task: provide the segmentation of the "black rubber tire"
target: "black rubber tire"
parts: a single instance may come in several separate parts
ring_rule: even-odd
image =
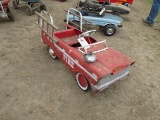
[[[106,36],[111,36],[115,34],[116,30],[116,29],[115,25],[109,24],[111,25],[106,25],[104,29],[104,31],[103,31]]]
[[[9,20],[13,22],[15,20],[14,17],[14,16],[11,10],[9,9],[11,8],[7,8],[7,13]]]
[[[26,14],[30,16],[33,14],[32,9],[30,5],[27,5],[26,8]]]

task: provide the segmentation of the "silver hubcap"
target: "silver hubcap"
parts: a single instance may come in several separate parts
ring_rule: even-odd
[[[49,53],[51,56],[51,57],[55,59],[56,57],[54,54],[54,50],[53,52],[52,48],[49,48]]]
[[[107,32],[109,35],[113,34],[114,30],[113,28],[109,28],[108,27]]]

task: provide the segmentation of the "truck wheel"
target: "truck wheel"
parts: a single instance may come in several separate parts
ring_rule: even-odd
[[[116,32],[116,28],[115,25],[106,25],[104,29],[104,34],[107,36],[111,36]]]
[[[77,73],[76,76],[76,80],[78,84],[78,85],[83,91],[87,91],[89,89],[89,85],[87,80],[85,76],[81,73]]]
[[[50,56],[54,59],[58,58],[57,57],[55,54],[55,53],[53,49],[49,47],[49,52]]]

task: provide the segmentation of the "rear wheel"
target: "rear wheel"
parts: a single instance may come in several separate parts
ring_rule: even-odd
[[[50,56],[54,59],[58,58],[57,57],[55,54],[54,50],[50,47],[49,48],[49,52]]]
[[[11,10],[9,9],[11,8],[7,8],[7,14],[10,21],[14,21],[14,16]]]
[[[104,34],[107,36],[111,36],[115,34],[116,30],[116,29],[115,25],[109,25],[105,26],[104,30]]]
[[[87,91],[89,89],[89,85],[87,80],[85,76],[81,73],[77,73],[76,76],[76,80],[78,84],[78,85],[83,91]]]

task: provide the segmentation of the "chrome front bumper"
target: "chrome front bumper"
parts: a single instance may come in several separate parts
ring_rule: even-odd
[[[103,78],[95,85],[91,85],[91,87],[94,92],[98,92],[103,90],[110,86],[112,84],[116,82],[117,81],[121,80],[125,78],[129,75],[129,67],[120,72],[114,75],[108,75]]]

